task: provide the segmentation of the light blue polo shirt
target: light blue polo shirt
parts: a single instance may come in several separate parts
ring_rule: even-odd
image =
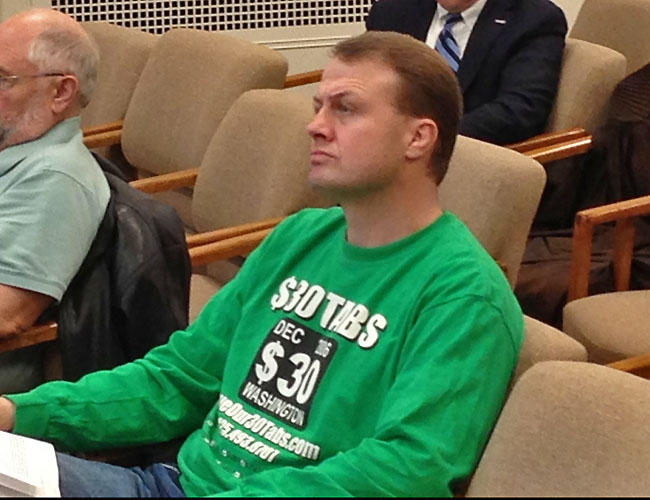
[[[39,292],[59,300],[80,266],[90,247],[104,214],[110,195],[108,184],[99,166],[83,143],[79,117],[73,117],[58,124],[36,140],[8,147],[0,152],[0,283]]]

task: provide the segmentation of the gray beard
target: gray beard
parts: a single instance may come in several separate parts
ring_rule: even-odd
[[[9,129],[1,125],[0,126],[0,147],[1,149],[4,145],[5,140],[8,135],[10,131]]]

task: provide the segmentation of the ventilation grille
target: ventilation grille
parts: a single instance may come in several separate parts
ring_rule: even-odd
[[[217,31],[323,25],[363,22],[373,0],[328,0],[306,1],[268,0],[174,0],[170,1],[134,0],[52,0],[52,7],[68,14],[80,21],[104,21],[123,26],[136,28],[160,35],[171,28],[186,27]]]

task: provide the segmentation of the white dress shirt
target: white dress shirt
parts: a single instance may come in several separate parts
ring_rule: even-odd
[[[451,30],[455,40],[460,50],[460,56],[462,58],[470,36],[474,26],[487,0],[480,0],[461,13],[463,19],[452,26]],[[438,4],[426,38],[426,44],[435,49],[436,42],[445,24],[446,18],[448,11]]]

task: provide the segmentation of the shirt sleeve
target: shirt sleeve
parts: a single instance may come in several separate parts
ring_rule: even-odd
[[[101,221],[97,216],[99,209],[93,195],[68,175],[45,169],[37,169],[33,175],[28,175],[4,191],[0,197],[0,240],[2,244],[0,255],[0,283],[38,292],[59,300],[77,271],[89,249]]]
[[[516,325],[509,324],[497,309],[482,300],[462,299],[434,307],[423,313],[410,333],[402,354],[399,372],[378,417],[375,435],[363,440],[357,447],[331,457],[317,465],[301,468],[282,467],[262,472],[242,480],[239,487],[216,496],[435,496],[450,496],[456,483],[468,477],[474,469],[503,403],[505,393],[517,359],[523,331],[523,321]]]
[[[186,329],[173,333],[168,343],[153,349],[143,358],[108,371],[90,373],[75,383],[56,381],[42,385],[27,393],[7,396],[16,404],[15,433],[56,441],[59,446],[74,450],[89,450],[166,441],[197,429],[218,398],[227,354],[235,327],[239,321],[246,282],[253,282],[255,262],[266,243],[251,254],[237,276],[209,301],[195,322]]]

